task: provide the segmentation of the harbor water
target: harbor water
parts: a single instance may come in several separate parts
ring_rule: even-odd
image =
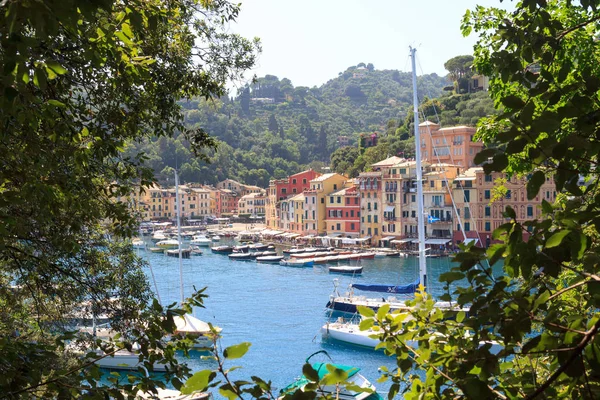
[[[380,392],[386,392],[389,384],[375,382],[380,375],[378,369],[383,365],[393,370],[396,359],[388,357],[382,352],[323,339],[320,330],[332,313],[325,307],[329,298],[334,292],[334,279],[337,279],[340,294],[346,293],[349,283],[407,284],[418,279],[418,260],[414,257],[403,258],[387,257],[359,261],[364,268],[362,275],[355,277],[328,273],[327,264],[301,268],[259,263],[252,261],[235,261],[222,254],[213,254],[208,247],[202,247],[204,255],[182,260],[184,295],[189,296],[193,290],[207,287],[205,309],[195,309],[195,316],[222,328],[220,351],[229,346],[243,342],[253,343],[248,352],[242,359],[227,361],[226,367],[239,366],[243,367],[231,373],[234,380],[250,380],[250,376],[258,376],[267,381],[271,380],[277,391],[301,376],[302,365],[308,356],[320,350],[326,350],[333,362],[360,367],[362,374],[375,384]],[[162,303],[166,305],[180,300],[179,259],[139,249],[139,254],[149,262],[156,277],[157,287]],[[450,270],[450,258],[428,258],[428,291],[436,296],[443,292],[443,285],[438,280],[439,274]],[[194,371],[215,368],[214,362],[203,360],[196,352],[191,358],[185,360]],[[382,294],[356,293],[375,297]],[[145,271],[151,283],[150,268]],[[311,361],[329,361],[322,357]],[[223,241],[219,244],[228,244],[233,242]]]

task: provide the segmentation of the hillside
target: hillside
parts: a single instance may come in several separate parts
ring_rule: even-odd
[[[394,144],[390,149],[379,149],[377,153],[404,150],[410,151],[408,128],[412,117],[412,87],[411,74],[392,70],[375,70],[372,65],[359,64],[348,69],[320,87],[294,87],[290,80],[268,75],[242,89],[237,97],[211,100],[198,99],[182,103],[187,127],[203,129],[219,142],[218,151],[207,150],[205,157],[210,163],[193,156],[189,149],[189,145],[183,136],[172,138],[162,138],[130,145],[130,154],[144,150],[150,165],[163,183],[173,177],[170,169],[179,166],[182,182],[190,181],[210,184],[228,178],[265,187],[270,179],[283,177],[308,167],[318,168],[330,164],[330,157],[339,147],[350,146],[356,149],[361,133],[379,132],[382,145]],[[441,95],[443,87],[448,85],[447,79],[434,74],[418,77],[419,92],[433,98]],[[455,108],[459,100],[450,101]],[[453,112],[447,104],[447,114]]]

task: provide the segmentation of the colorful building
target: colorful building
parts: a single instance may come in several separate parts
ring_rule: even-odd
[[[265,205],[266,223],[267,227],[271,229],[277,229],[281,228],[279,221],[281,218],[281,209],[278,203],[290,196],[302,193],[306,190],[310,188],[310,181],[315,178],[321,175],[321,174],[311,169],[295,174],[285,179],[275,180],[271,180],[268,191],[268,197]]]
[[[376,243],[380,239],[382,215],[382,178],[383,174],[380,170],[373,172],[366,172],[360,173],[358,178],[359,184],[359,189],[361,198],[360,237],[371,237],[372,243]]]
[[[483,142],[474,142],[473,138],[476,132],[476,128],[472,127],[462,126],[443,128],[440,129],[439,125],[429,121],[425,121],[419,125],[421,137],[422,159],[431,163],[443,163],[460,166],[461,168],[465,169],[475,166],[474,161],[475,155],[483,149]]]
[[[348,179],[343,175],[335,173],[329,173],[320,176],[310,181],[310,189],[305,190],[305,214],[308,218],[304,222],[306,227],[308,223],[309,229],[305,230],[305,234],[325,235],[327,231],[326,220],[326,197],[330,194],[344,188]]]
[[[327,236],[333,237],[340,236],[354,238],[358,238],[360,234],[360,196],[356,186],[351,186],[329,194],[326,198],[326,213],[325,224],[327,228]]]
[[[462,230],[468,239],[477,239],[482,246],[488,247],[492,241],[492,232],[507,221],[503,214],[507,206],[512,207],[515,211],[518,220],[522,221],[535,219],[541,217],[541,201],[545,200],[551,203],[556,199],[556,191],[555,186],[551,178],[547,177],[545,183],[541,186],[536,198],[528,201],[526,188],[528,177],[519,178],[511,177],[501,173],[485,174],[482,167],[475,167],[469,169],[454,179],[453,194],[459,213],[459,218],[455,219],[453,226],[454,243],[458,244],[465,240]],[[500,198],[494,199],[494,188],[501,183],[505,186],[506,191]]]

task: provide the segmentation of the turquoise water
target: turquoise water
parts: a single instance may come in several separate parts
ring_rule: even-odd
[[[195,316],[222,328],[221,350],[228,346],[243,342],[251,342],[252,346],[244,358],[229,362],[228,367],[235,365],[244,367],[231,373],[234,380],[248,380],[253,375],[272,381],[274,387],[281,389],[301,375],[301,369],[306,357],[320,350],[326,350],[334,362],[360,367],[363,375],[376,385],[379,392],[386,392],[388,385],[374,383],[379,376],[378,367],[385,366],[391,369],[395,366],[393,358],[386,357],[383,353],[346,344],[325,341],[321,338],[320,329],[331,315],[325,306],[334,288],[333,279],[339,279],[339,291],[343,294],[350,283],[355,282],[391,284],[401,284],[413,282],[418,276],[417,258],[396,258],[388,257],[361,261],[364,268],[362,276],[354,277],[328,273],[326,265],[319,265],[309,268],[298,268],[267,264],[259,264],[254,261],[230,261],[226,255],[214,254],[205,246],[203,255],[183,260],[183,272],[184,292],[186,296],[191,294],[194,286],[199,289],[206,286],[208,297],[205,302],[206,309],[195,309]],[[159,293],[163,304],[180,301],[179,259],[141,250],[139,254],[150,262],[155,273]],[[443,285],[438,282],[438,275],[450,269],[450,258],[428,259],[429,293],[442,294]],[[193,370],[214,369],[214,363],[203,361],[198,355],[186,361]],[[328,361],[321,357],[311,360],[315,362]],[[151,283],[150,269],[146,272]]]

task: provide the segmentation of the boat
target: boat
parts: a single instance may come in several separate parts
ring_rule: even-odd
[[[268,244],[258,243],[253,244],[249,245],[249,249],[251,250],[260,251],[267,250],[269,246]]]
[[[168,240],[163,240],[156,243],[156,247],[164,249],[174,249],[178,248],[179,244],[178,240],[172,239],[166,239]]]
[[[373,252],[368,252],[364,253],[359,253],[360,257],[360,259],[374,259],[375,257],[375,253]]]
[[[153,242],[157,242],[169,239],[169,238],[162,229],[154,232],[151,239]]]
[[[213,242],[217,242],[220,241],[221,237],[219,235],[215,235],[211,237],[211,241]]]
[[[203,254],[202,250],[197,246],[191,246],[190,248],[191,252],[191,255],[198,256]]]
[[[279,263],[284,257],[283,255],[279,256],[280,255],[267,255],[269,256],[264,256],[256,257],[256,261],[260,263]]]
[[[245,253],[249,251],[250,247],[249,245],[238,245],[233,247],[233,251],[238,252],[243,252]]]
[[[334,310],[343,312],[356,313],[358,304],[376,310],[385,304],[390,306],[390,311],[397,310],[410,310],[405,302],[394,297],[382,298],[369,298],[354,295],[354,289],[391,294],[393,295],[400,294],[412,295],[416,292],[420,284],[427,287],[427,279],[424,218],[417,217],[418,246],[419,276],[414,282],[404,285],[392,285],[378,284],[374,285],[364,284],[351,284],[349,293],[345,296],[340,296],[337,292],[337,282],[335,294],[330,297],[327,307]],[[417,216],[424,216],[423,193],[423,183],[421,163],[421,146],[415,146],[417,205]],[[421,143],[419,127],[419,120],[415,60],[415,49],[411,47],[412,65],[413,97],[414,125],[414,135],[416,143]],[[436,302],[435,306],[444,310],[468,311],[468,309],[458,307],[456,303],[444,302]]]
[[[134,238],[132,241],[132,245],[134,249],[144,249],[146,248],[146,244],[142,239],[138,238]]]
[[[293,248],[283,250],[283,254],[287,255],[303,253],[306,251],[304,248],[293,247]]]
[[[165,255],[172,257],[178,257],[181,255],[182,258],[189,259],[191,255],[192,250],[190,249],[171,249],[169,250],[165,250]]]
[[[208,246],[212,243],[211,239],[208,238],[204,235],[195,235],[190,242],[191,245],[204,246]]]
[[[308,260],[300,259],[299,260],[293,259],[284,259],[279,262],[279,264],[284,266],[301,267],[312,267],[314,263],[312,259]]]
[[[374,258],[382,258],[387,256],[387,252],[382,252],[378,251],[380,252],[375,252],[374,254]]]
[[[221,254],[228,254],[233,253],[233,247],[224,245],[222,246],[211,247],[211,251],[214,253]]]
[[[347,382],[352,386],[366,390],[364,391],[355,391],[343,385],[329,384],[323,384],[315,385],[309,378],[304,375],[291,384],[287,386],[280,391],[281,396],[287,395],[291,395],[295,398],[302,398],[305,397],[296,392],[305,392],[307,386],[313,387],[316,394],[316,398],[331,398],[341,400],[383,400],[383,397],[378,394],[374,385],[367,380],[364,376],[360,374],[360,368],[341,364],[313,363],[311,366],[316,373],[320,383],[330,372],[329,367],[333,366],[335,369],[342,370],[347,374]],[[308,363],[312,355],[305,361]],[[314,354],[325,352],[322,350]]]
[[[364,347],[375,348],[380,342],[378,335],[382,332],[371,328],[367,330],[360,330],[359,325],[351,320],[346,320],[340,316],[335,322],[327,323],[321,328],[322,336],[327,339],[331,339]]]
[[[147,250],[151,251],[153,253],[164,253],[165,249],[164,248],[156,247],[152,247]]]
[[[343,265],[341,266],[330,266],[328,269],[330,273],[355,274],[362,274],[363,267],[361,266],[353,266]]]
[[[254,253],[249,253],[235,252],[237,253],[232,253],[228,255],[229,259],[234,260],[242,261],[245,260],[251,260],[255,258],[256,257],[252,254]]]

